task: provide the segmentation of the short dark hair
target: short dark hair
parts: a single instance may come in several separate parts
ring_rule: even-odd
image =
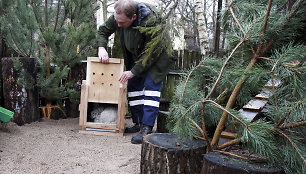
[[[123,13],[129,18],[131,19],[132,18],[135,13],[136,15],[137,6],[136,2],[133,0],[120,0],[115,4],[114,8],[116,13],[120,14]]]

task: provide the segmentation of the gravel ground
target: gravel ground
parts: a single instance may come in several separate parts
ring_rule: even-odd
[[[122,136],[103,136],[80,134],[79,131],[78,118],[72,118],[56,120],[52,120],[44,118],[40,122],[36,122],[22,126],[19,126],[12,122],[4,124],[0,122],[0,174],[7,174],[76,174],[80,173],[107,174],[137,174],[140,170],[140,165],[141,145],[135,145],[130,143],[130,139],[134,134],[129,134]],[[131,120],[127,119],[125,124],[130,125]]]

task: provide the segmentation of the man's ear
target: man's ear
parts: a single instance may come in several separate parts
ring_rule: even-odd
[[[135,13],[132,17],[133,22],[135,19],[136,21],[137,16]]]

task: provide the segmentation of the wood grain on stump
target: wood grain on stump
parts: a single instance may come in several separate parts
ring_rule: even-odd
[[[180,139],[177,135],[168,133],[156,133],[145,136],[143,141],[141,155],[141,173],[144,174],[196,174],[200,173],[202,164],[203,155],[205,152],[206,145],[204,141],[189,138],[187,139]]]
[[[201,174],[254,174],[283,174],[283,170],[282,170],[278,168],[273,168],[269,167],[267,163],[262,163],[264,162],[258,163],[252,162],[226,155],[215,152],[211,152],[204,155],[204,159]]]

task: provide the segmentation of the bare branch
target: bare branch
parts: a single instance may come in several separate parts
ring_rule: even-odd
[[[274,0],[269,0],[267,11],[264,22],[264,25],[262,29],[262,34],[260,39],[258,48],[256,54],[256,56],[260,54],[259,53],[261,52],[261,49],[264,43],[264,38],[265,34],[268,21],[269,17],[272,4],[272,1]]]
[[[202,103],[202,109],[201,113],[202,125],[203,135],[205,138],[207,145],[208,152],[209,151],[213,150],[211,149],[211,145],[208,137],[205,123],[205,113],[204,115],[205,107],[205,103]]]
[[[231,141],[225,143],[217,147],[218,150],[220,150],[230,146],[235,145],[241,142],[241,138],[237,138],[239,139],[235,139]]]
[[[242,159],[248,161],[266,162],[267,160],[264,158],[250,158],[242,156],[232,153],[218,150],[214,150],[214,152],[218,152],[223,154],[231,156]]]
[[[278,127],[281,129],[285,129],[298,127],[306,125],[306,120],[302,121],[301,121],[294,123],[289,123],[283,124]]]

